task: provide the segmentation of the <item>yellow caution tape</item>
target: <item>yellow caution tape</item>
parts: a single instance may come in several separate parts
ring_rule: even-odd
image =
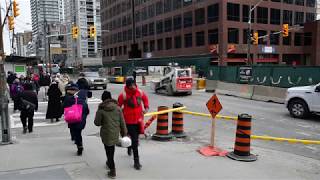
[[[184,110],[180,110],[179,112],[192,115],[198,116],[207,117],[211,118],[211,114],[207,114],[203,113],[193,112]],[[226,116],[221,115],[217,115],[216,117],[217,119],[232,120],[238,120],[238,117]]]
[[[283,142],[294,143],[311,144],[315,144],[320,145],[320,141],[318,140],[310,140],[294,139],[286,138],[282,138],[267,136],[263,136],[251,135],[251,138],[254,139],[264,140],[271,141],[276,141]]]
[[[181,110],[186,109],[186,108],[184,105],[183,107],[175,108],[162,111],[154,112],[152,112],[144,114],[144,116],[152,116],[156,115],[163,114],[171,112],[177,112]]]

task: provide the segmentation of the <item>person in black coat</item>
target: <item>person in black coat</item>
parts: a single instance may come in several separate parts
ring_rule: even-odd
[[[33,90],[32,84],[28,83],[26,85],[25,83],[25,88],[23,92],[19,93],[18,96],[20,103],[20,108],[19,108],[21,112],[20,114],[20,118],[23,125],[23,133],[26,133],[28,128],[29,133],[33,132],[33,122],[34,112],[38,110],[38,100],[37,95]],[[28,118],[28,122],[27,124],[27,120]]]
[[[79,90],[88,90],[90,89],[89,84],[87,80],[86,78],[85,80],[85,74],[81,73],[80,72],[79,78],[76,84],[78,85]]]
[[[78,98],[77,103],[78,104],[83,104],[82,121],[78,123],[68,124],[69,129],[70,127],[71,138],[74,139],[75,143],[77,146],[77,155],[81,156],[82,155],[83,147],[82,136],[81,134],[83,129],[85,128],[87,115],[89,114],[89,110],[88,106],[86,102],[86,94],[81,92],[84,90],[79,90],[78,85],[76,84],[68,84],[66,88],[66,94],[63,105],[63,108],[70,107],[75,104],[75,98]]]
[[[62,113],[62,108],[61,97],[62,93],[59,88],[57,82],[54,81],[50,86],[48,91],[47,94],[49,99],[48,100],[48,104],[46,116],[46,119],[51,119],[51,121],[52,123],[55,118],[57,123],[61,117],[63,112]]]

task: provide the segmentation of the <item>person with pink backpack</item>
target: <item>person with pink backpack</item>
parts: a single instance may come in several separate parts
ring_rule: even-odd
[[[87,115],[89,114],[89,110],[88,105],[86,101],[86,95],[82,92],[79,89],[77,85],[72,83],[73,84],[68,84],[66,87],[66,94],[63,105],[65,118],[66,121],[70,130],[72,140],[74,140],[76,145],[77,145],[77,155],[80,156],[82,155],[83,149],[82,135],[81,134],[83,129],[85,128]],[[79,114],[82,118],[77,117]],[[83,109],[79,110],[79,107]]]

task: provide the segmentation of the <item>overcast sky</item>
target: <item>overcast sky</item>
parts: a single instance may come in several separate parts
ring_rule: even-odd
[[[20,16],[18,16],[15,20],[15,32],[22,32],[26,30],[32,30],[31,23],[31,15],[30,4],[30,0],[17,0],[17,1],[19,4],[20,12]],[[6,54],[10,54],[10,43],[9,38],[8,27],[9,26],[5,25],[4,30],[4,42],[5,50]],[[0,0],[2,16],[2,21],[4,17],[4,9],[2,9],[6,7],[6,2],[8,2],[11,0]]]

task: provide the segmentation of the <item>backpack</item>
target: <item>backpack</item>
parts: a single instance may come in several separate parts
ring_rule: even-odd
[[[125,91],[124,90],[122,94],[123,96],[123,100],[129,107],[134,108],[135,108],[135,104],[129,99],[127,99],[127,96]],[[139,89],[137,89],[140,95],[137,97],[137,102],[139,107],[141,104],[142,99],[143,91]]]

